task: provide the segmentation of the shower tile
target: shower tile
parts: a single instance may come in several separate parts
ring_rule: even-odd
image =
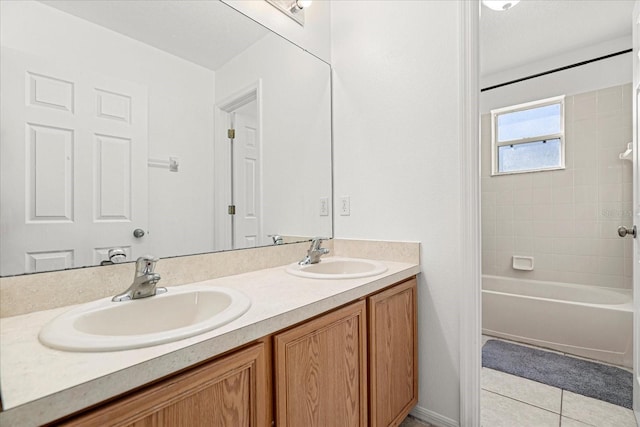
[[[632,259],[626,258],[624,260],[624,277],[627,278],[632,277],[634,261]]]
[[[588,119],[596,115],[597,111],[597,98],[595,92],[590,92],[574,96],[574,122],[582,119]]]
[[[509,205],[505,205],[503,206],[497,206],[495,212],[495,214],[496,220],[500,221],[513,220],[514,218],[514,211],[513,206]]]
[[[521,238],[529,238],[533,236],[533,221],[514,221],[514,236]]]
[[[622,183],[622,174],[623,168],[622,164],[619,159],[616,164],[608,164],[600,165],[597,170],[597,177],[599,185],[616,185],[620,186]],[[619,149],[615,149],[616,156],[621,152]]]
[[[486,368],[482,368],[482,388],[485,390],[551,411],[559,414],[561,407],[561,389],[527,379]]]
[[[595,185],[597,182],[597,175],[593,173],[593,169],[587,169],[583,168],[581,169],[574,169],[574,183],[576,186],[587,185]]]
[[[550,188],[551,186],[551,174],[547,172],[541,172],[533,174],[532,175],[532,187],[535,188]]]
[[[573,220],[575,216],[574,208],[574,204],[561,204],[557,205],[553,205],[553,220],[562,220],[560,221],[569,220]]]
[[[622,260],[624,257],[624,241],[621,239],[614,239],[602,239],[600,243],[598,255],[602,257],[620,257]]]
[[[582,185],[574,187],[574,199],[576,203],[583,203],[596,202],[598,193],[598,187],[595,185]]]
[[[495,236],[496,234],[496,222],[494,221],[482,221],[481,227],[482,229],[482,233],[483,237],[486,236]]]
[[[513,208],[514,219],[524,221],[529,221],[533,219],[533,213],[532,206],[526,205],[514,205]]]
[[[633,257],[633,240],[631,239],[623,239],[624,251],[624,255],[625,259],[632,259]]]
[[[595,238],[582,238],[582,237],[575,240],[574,254],[579,255],[594,256],[599,254],[599,249],[600,241]],[[576,228],[577,235],[581,235],[582,229]],[[597,231],[597,224],[593,226]]]
[[[554,255],[548,254],[544,254],[534,253],[534,262],[535,270],[539,272],[545,270],[553,270],[554,262]]]
[[[532,254],[534,245],[533,243],[533,239],[529,237],[516,237],[514,241],[514,251],[522,255]]]
[[[512,266],[512,260],[513,252],[511,251],[503,252],[505,251],[496,251],[496,275],[504,275],[508,276],[512,275],[513,271]]]
[[[599,217],[598,219],[602,221],[621,221],[625,215],[624,209],[621,203],[617,202],[602,202],[598,204]],[[628,217],[632,217],[629,214]]]
[[[528,173],[521,174],[514,174],[508,178],[512,180],[513,189],[521,190],[522,189],[529,189],[533,187],[533,179],[532,174]]]
[[[600,169],[610,167],[619,167],[622,165],[622,161],[619,157],[619,154],[624,151],[624,147],[618,146],[608,146],[604,145],[599,148],[598,153],[598,168]],[[599,185],[603,183],[599,181]]]
[[[484,206],[483,204],[481,211],[481,219],[483,222],[488,221],[495,221],[496,219],[496,210],[497,210],[495,205],[488,205]]]
[[[553,240],[548,238],[534,237],[533,242],[534,246],[533,248],[535,253],[542,254],[553,254]]]
[[[559,170],[551,172],[552,178],[552,187],[572,187],[574,184],[574,174],[573,170]]]
[[[507,427],[533,425],[540,427],[557,427],[559,424],[559,415],[555,413],[484,390],[481,390],[481,397],[482,406],[481,415],[481,425],[484,427]]]
[[[528,205],[532,204],[533,200],[533,188],[524,188],[518,187],[513,193],[513,201],[514,205]]]
[[[618,184],[619,185],[598,185],[598,202],[622,202],[622,186]]]
[[[582,147],[582,145],[580,149],[574,150],[574,159],[573,164],[576,169],[581,168],[594,168],[597,164],[597,151],[595,148],[595,141],[592,147],[588,146]]]
[[[598,257],[598,273],[606,275],[624,275],[624,257]]]
[[[580,152],[586,148],[595,147],[596,141],[596,137],[597,125],[594,119],[596,117],[592,117],[582,120],[573,120],[574,134],[574,140],[576,144],[576,147],[580,147]]]
[[[552,187],[552,203],[557,204],[572,203],[574,200],[574,187]]]
[[[608,147],[614,148],[620,153],[624,152],[627,148],[627,144],[632,141],[632,128],[630,123],[630,125],[612,129],[608,132],[604,133],[598,135],[598,145],[603,148]]]
[[[597,96],[597,113],[599,114],[619,111],[623,110],[623,86],[614,86],[614,87],[603,89],[598,91]]]
[[[557,220],[552,222],[552,236],[557,237],[562,237],[566,238],[575,236],[575,228],[576,230],[575,222],[572,220],[566,221],[568,220]]]
[[[631,113],[632,111],[632,106],[633,92],[631,83],[624,85],[623,86],[623,111]]]
[[[554,236],[552,227],[554,223],[551,221],[534,221],[533,226],[533,237],[552,237]]]
[[[588,238],[593,239],[599,237],[599,225],[597,221],[575,221],[575,236],[579,238]]]
[[[506,220],[502,221],[496,221],[496,228],[495,235],[498,236],[506,236],[513,237],[514,231],[514,225],[512,220]]]
[[[617,230],[619,225],[620,225],[620,221],[614,221],[601,221],[598,223],[599,227],[599,237],[607,239],[610,238],[619,238]]]
[[[513,252],[514,248],[514,240],[513,236],[497,236],[496,239],[496,251],[501,252],[499,251],[506,252]]]
[[[591,425],[602,427],[636,427],[635,417],[630,409],[625,408],[595,399],[573,393],[564,390],[562,400],[562,415]]]
[[[552,191],[551,187],[545,187],[543,188],[534,188],[532,194],[533,198],[533,202],[535,205],[546,204],[550,204],[553,199]]]
[[[484,187],[483,190],[481,197],[481,203],[483,208],[486,206],[495,206],[496,202],[496,192],[492,191],[484,191]]]
[[[631,125],[632,121],[632,117],[626,112],[621,112],[617,113],[600,115],[599,114],[597,122],[597,134],[602,137],[606,139],[606,135],[615,131],[619,129],[625,128]]]
[[[623,164],[623,172],[622,174],[623,184],[631,184],[633,181],[633,167],[632,163],[628,162]],[[628,194],[630,196],[633,192],[628,190],[624,189],[624,195]]]
[[[575,203],[575,219],[579,221],[585,221],[596,220],[598,215],[598,211],[596,203]]]
[[[482,239],[482,250],[485,251],[495,251],[496,247],[496,237],[494,236],[484,236],[483,234]]]
[[[497,269],[496,271],[495,263],[493,263],[489,260],[485,260],[484,256],[483,254],[482,267],[482,273],[488,275],[494,275],[498,274]]]
[[[533,217],[534,221],[548,221],[552,219],[553,215],[553,205],[549,204],[537,204],[532,207]]]
[[[575,239],[567,238],[553,238],[552,241],[553,249],[553,253],[558,254],[562,254],[567,255],[574,254],[575,250]]]
[[[497,206],[505,205],[509,205],[513,204],[513,200],[514,196],[512,190],[504,190],[497,192],[496,203]]]

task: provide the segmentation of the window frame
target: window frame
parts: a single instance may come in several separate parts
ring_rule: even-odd
[[[565,160],[565,95],[564,95],[491,110],[491,140],[492,176],[510,175],[515,174],[536,172],[554,170],[566,169]],[[498,117],[502,115],[551,105],[560,104],[560,132],[552,134],[542,134],[527,138],[523,138],[499,142],[497,141],[498,131]],[[554,139],[560,139],[560,164],[556,166],[515,171],[501,172],[498,170],[499,160],[499,147],[513,145],[528,143]]]

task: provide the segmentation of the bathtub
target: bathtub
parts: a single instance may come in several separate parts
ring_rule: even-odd
[[[633,322],[632,291],[612,288],[491,276],[483,276],[482,303],[482,334],[535,345],[579,356],[628,367],[632,367],[632,328]]]

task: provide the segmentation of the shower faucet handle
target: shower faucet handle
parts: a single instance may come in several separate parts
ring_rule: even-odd
[[[637,234],[637,229],[635,225],[634,224],[632,228],[628,228],[624,226],[619,226],[617,230],[620,237],[625,237],[628,235],[632,235],[633,238],[636,238]]]

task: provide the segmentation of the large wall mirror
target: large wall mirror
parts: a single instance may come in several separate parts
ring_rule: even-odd
[[[272,236],[280,235],[285,242],[332,235],[331,208],[331,94],[329,65],[219,1],[1,1],[0,210],[1,229],[0,274],[4,276],[104,264],[110,249],[122,249],[128,262],[145,253],[166,257],[275,244]]]

